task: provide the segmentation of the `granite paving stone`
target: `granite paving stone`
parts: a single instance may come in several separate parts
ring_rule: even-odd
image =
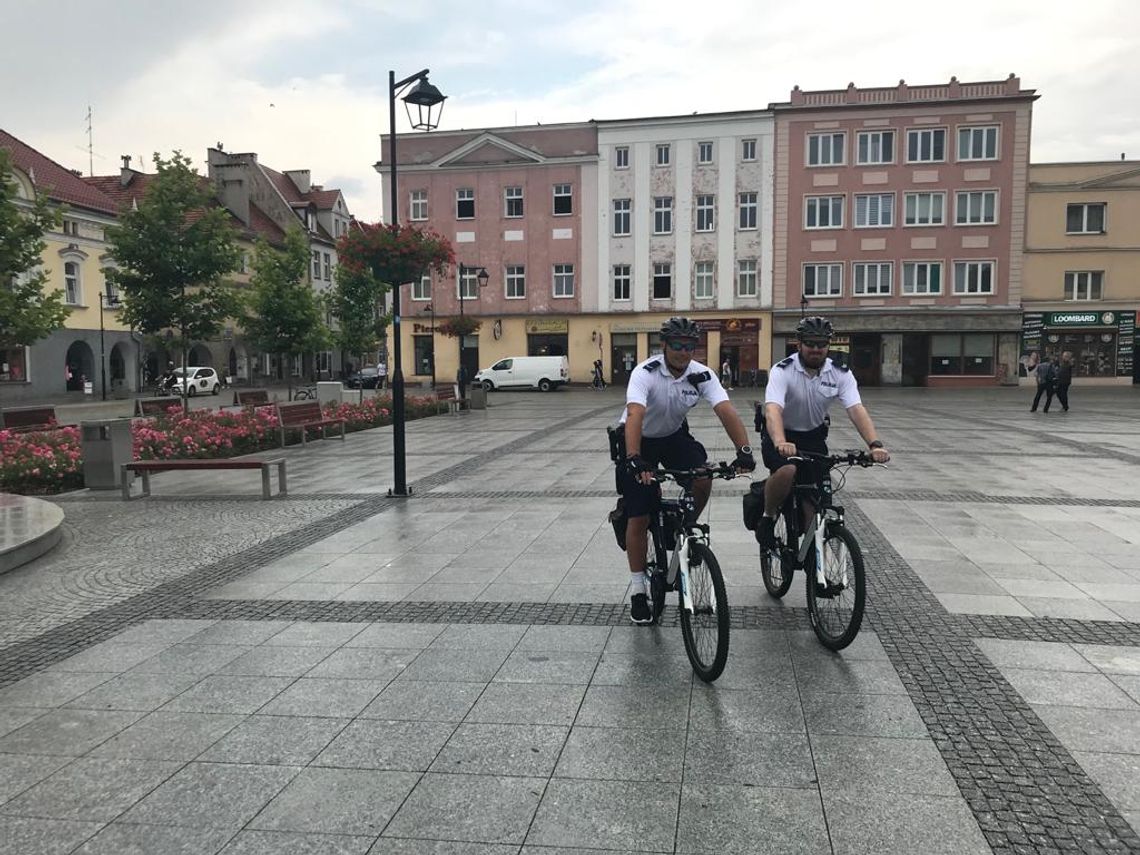
[[[605,728],[578,726],[572,729],[559,758],[554,774],[558,777],[598,780],[617,780],[680,783],[684,764],[685,734],[683,730],[623,728]]]
[[[299,766],[308,765],[349,723],[349,719],[268,715],[251,715],[243,720],[197,757],[203,762]]]
[[[195,828],[191,833],[184,827],[115,822],[106,826],[75,851],[74,855],[156,855],[215,855],[233,835],[232,829]]]
[[[460,775],[429,773],[422,777],[390,823],[383,831],[383,836],[438,839],[496,844],[506,843],[521,844],[526,836],[548,779],[481,775]]]
[[[248,826],[253,829],[364,836],[377,836],[388,823],[420,778],[416,773],[359,769],[310,768],[301,771]]]
[[[570,728],[546,725],[534,725],[465,723],[456,728],[431,764],[431,771],[441,773],[549,777],[553,771],[567,737]]]
[[[83,822],[12,816],[0,816],[0,855],[27,855],[32,852],[38,855],[67,855],[86,839],[98,832],[102,824],[97,822]]]
[[[426,771],[456,728],[453,723],[437,722],[359,719],[344,728],[313,761],[313,765],[343,768],[414,771]]]
[[[240,715],[188,713],[156,711],[141,718],[95,749],[93,756],[107,758],[124,758],[158,760],[192,760],[240,723],[244,717]]]
[[[123,759],[80,758],[24,792],[20,796],[5,803],[0,809],[2,814],[93,822],[110,822],[177,771],[183,765],[178,762],[169,762]]]
[[[545,724],[569,726],[574,723],[586,692],[586,686],[578,684],[502,683],[493,683],[486,686],[466,716],[466,721],[475,722],[514,724]]]
[[[788,853],[797,855],[824,855],[831,852],[819,792],[811,789],[788,789],[748,786],[738,784],[686,783],[681,792],[676,851],[680,853],[738,853],[742,855]]]
[[[590,781],[555,778],[549,782],[526,840],[529,846],[587,846],[621,850],[666,851],[672,850],[677,823],[678,785],[627,781]]]
[[[143,715],[139,712],[68,709],[47,712],[0,738],[0,753],[35,754],[66,756],[79,756],[84,754],[129,727]]]

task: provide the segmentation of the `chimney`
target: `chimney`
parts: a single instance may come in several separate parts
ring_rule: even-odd
[[[132,159],[130,155],[122,155],[121,158],[120,185],[124,187],[130,184],[134,176],[134,172],[130,165]]]

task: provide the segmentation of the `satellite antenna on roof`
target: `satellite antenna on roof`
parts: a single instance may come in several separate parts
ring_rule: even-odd
[[[86,118],[87,122],[88,147],[89,161],[89,176],[94,176],[93,163],[93,129],[92,110],[90,105],[88,105]]]

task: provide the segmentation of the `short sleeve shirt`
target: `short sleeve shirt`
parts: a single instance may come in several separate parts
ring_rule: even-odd
[[[713,407],[730,399],[715,373],[704,365],[692,359],[681,377],[675,378],[669,370],[664,356],[659,354],[639,364],[633,369],[627,388],[627,405],[620,420],[623,425],[628,419],[628,405],[636,403],[645,407],[642,431],[643,437],[658,438],[670,435],[678,431],[690,409],[703,398]]]
[[[805,369],[797,353],[775,364],[769,373],[765,402],[780,405],[783,410],[783,422],[785,429],[800,432],[812,430],[822,425],[830,407],[837,399],[845,409],[861,403],[856,379],[850,371],[838,367],[828,357],[817,375],[811,376]]]

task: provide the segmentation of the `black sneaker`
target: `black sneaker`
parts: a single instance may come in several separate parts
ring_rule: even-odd
[[[639,625],[650,625],[653,621],[653,616],[647,595],[644,593],[638,593],[631,596],[630,614],[630,618],[633,623]]]
[[[775,519],[762,514],[758,523],[756,531],[756,538],[762,548],[768,550],[772,550],[777,548],[775,536]]]

